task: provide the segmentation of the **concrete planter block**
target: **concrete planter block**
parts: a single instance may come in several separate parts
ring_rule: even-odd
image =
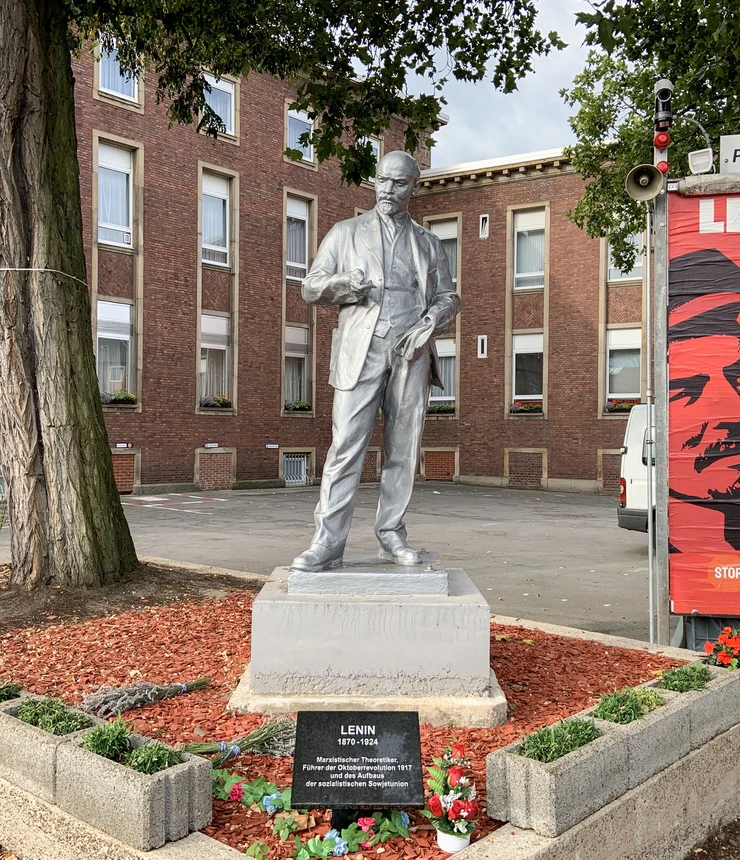
[[[523,829],[530,829],[543,836],[554,837],[569,829],[622,794],[627,790],[629,769],[618,728],[610,723],[595,721],[603,736],[551,763],[543,763],[520,755],[521,741],[490,754],[487,761],[487,782],[488,814],[500,820],[506,820]],[[505,767],[505,785],[501,782]],[[503,763],[496,758],[504,758]]]
[[[27,693],[16,699],[0,704],[0,776],[27,791],[48,802],[54,802],[57,765],[57,751],[60,746],[68,742],[70,736],[57,736],[17,719],[16,714],[23,700],[30,698],[39,699],[44,698]],[[92,723],[101,722],[91,717]]]
[[[625,752],[629,765],[628,789],[634,788],[688,754],[690,750],[690,713],[680,694],[656,688],[665,703],[637,720],[625,725],[619,725],[619,729],[626,747]],[[655,689],[655,681],[643,686]]]
[[[187,836],[191,830],[205,826],[211,819],[211,762],[184,753],[182,763],[153,775],[140,774],[124,765],[101,757],[82,748],[83,737],[76,737],[57,752],[56,804],[62,809],[79,819],[140,850],[149,850],[161,847],[167,841],[175,841]],[[150,740],[137,735],[131,735],[131,747],[141,747]],[[207,780],[208,800],[204,793]]]
[[[694,691],[677,694],[689,711],[690,733],[690,749],[696,749],[737,724],[740,713],[740,670],[730,670],[718,667],[707,666],[713,677],[704,690]]]

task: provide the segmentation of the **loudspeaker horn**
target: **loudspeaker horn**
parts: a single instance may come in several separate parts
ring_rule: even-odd
[[[628,195],[638,201],[647,201],[656,197],[663,187],[664,175],[657,167],[649,164],[642,164],[633,168],[626,177],[625,184]]]

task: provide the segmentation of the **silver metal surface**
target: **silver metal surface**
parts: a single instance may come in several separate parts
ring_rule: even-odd
[[[656,463],[656,522],[655,571],[656,593],[656,643],[666,645],[670,643],[670,628],[668,565],[668,436],[667,341],[668,269],[667,193],[664,189],[654,200],[654,294],[653,298],[654,318],[653,336],[654,340],[655,421],[656,427],[654,448]]]
[[[406,532],[403,519],[411,497],[418,460],[430,383],[441,386],[434,336],[445,329],[459,312],[460,302],[451,279],[447,257],[438,238],[411,220],[407,204],[418,189],[420,172],[416,161],[407,153],[396,151],[386,154],[379,163],[375,182],[376,206],[368,212],[335,225],[324,238],[301,291],[309,304],[340,306],[338,326],[333,332],[329,382],[335,389],[333,409],[333,439],[324,467],[319,501],[314,514],[316,529],[309,552],[293,560],[294,569],[321,570],[324,557],[328,565],[340,558],[351,524],[355,496],[379,407],[384,415],[384,459],[375,529],[381,547],[394,553],[406,546]]]

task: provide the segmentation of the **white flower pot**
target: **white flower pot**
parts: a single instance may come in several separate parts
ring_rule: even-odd
[[[455,853],[469,846],[471,837],[470,834],[464,836],[450,835],[437,829],[437,843],[439,848],[446,853]]]

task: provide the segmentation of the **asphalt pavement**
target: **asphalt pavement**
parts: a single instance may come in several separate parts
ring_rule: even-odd
[[[475,487],[429,482],[417,485],[406,520],[410,544],[438,552],[448,567],[464,567],[496,613],[646,640],[648,636],[647,535],[618,529],[615,497]],[[124,507],[139,554],[266,574],[283,565],[308,546],[313,532],[312,513],[318,497],[318,488],[122,497]],[[378,551],[372,529],[379,490],[375,487],[360,487],[346,555],[353,559]],[[9,562],[8,527],[0,530],[0,564]]]

